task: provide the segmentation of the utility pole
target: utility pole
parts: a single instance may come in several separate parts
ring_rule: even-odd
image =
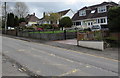
[[[7,15],[6,6],[6,2],[4,3],[5,7],[4,9],[5,13],[5,35],[7,32]]]

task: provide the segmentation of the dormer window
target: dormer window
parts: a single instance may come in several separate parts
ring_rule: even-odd
[[[92,10],[91,13],[95,13],[95,10]]]
[[[102,13],[107,11],[107,10],[106,6],[100,6],[102,7],[98,7],[98,13]]]
[[[86,16],[86,11],[85,10],[81,10],[80,12],[79,10],[79,16]]]

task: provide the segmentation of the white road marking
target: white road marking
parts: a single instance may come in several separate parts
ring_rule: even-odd
[[[70,74],[76,73],[79,69],[76,69],[72,70],[60,75],[58,76],[66,76]]]

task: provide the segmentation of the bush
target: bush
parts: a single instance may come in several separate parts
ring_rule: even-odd
[[[59,22],[59,26],[62,27],[71,27],[72,25],[72,20],[68,17],[63,17]]]
[[[116,6],[118,7],[113,7],[109,9],[108,14],[108,22],[109,28],[111,32],[120,32],[119,30],[120,28],[120,21],[119,23],[120,17],[120,6]]]
[[[37,26],[37,28],[43,28],[43,26]]]
[[[32,31],[36,30],[32,27],[34,26],[29,26],[31,27],[25,27],[24,30],[27,31]]]
[[[53,28],[51,24],[41,24],[42,28],[45,29],[52,29]]]
[[[26,22],[25,18],[20,18],[19,21],[19,23],[24,22]]]

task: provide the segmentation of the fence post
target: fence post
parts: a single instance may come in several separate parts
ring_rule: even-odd
[[[77,30],[77,46],[79,46],[79,42],[78,38],[79,34]]]
[[[101,40],[104,41],[103,34],[104,36],[104,31],[101,30]]]
[[[66,41],[66,30],[64,30],[64,38]]]

